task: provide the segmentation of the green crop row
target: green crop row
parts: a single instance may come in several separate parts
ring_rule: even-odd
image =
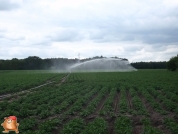
[[[108,126],[107,122],[102,118],[96,118],[94,121],[89,123],[81,133],[82,134],[106,134],[109,132],[107,130]]]
[[[39,73],[31,73],[31,71],[27,72],[27,71],[20,73],[18,70],[16,73],[12,71],[13,72],[6,73],[2,73],[0,76],[0,95],[9,93],[13,93],[28,89],[39,85],[45,83],[49,80],[50,80],[54,81],[56,78],[60,79],[66,75],[67,74],[50,73],[39,71]]]
[[[87,90],[89,91],[85,90],[87,92],[89,92],[83,96],[80,97],[71,107],[65,114],[68,115],[74,115],[76,113],[81,111],[83,106],[85,106],[87,103],[92,97],[93,96],[98,92],[99,92],[99,89],[98,88],[95,88],[91,89]]]
[[[115,126],[114,130],[116,134],[132,134],[133,129],[132,124],[131,118],[130,120],[127,116],[123,116],[116,118],[116,120],[114,126]]]
[[[152,126],[151,123],[150,119],[146,118],[145,117],[142,121],[144,126],[143,134],[163,134],[163,132],[162,132],[158,129]]]
[[[151,106],[154,110],[162,114],[166,114],[166,111],[163,110],[160,104],[161,103],[158,103],[155,99],[149,92],[150,90],[154,90],[155,89],[151,89],[145,88],[147,89],[143,88],[139,88],[139,90],[140,90],[142,95],[144,96],[146,100]]]
[[[178,132],[178,123],[174,120],[170,118],[165,118],[164,120],[164,124],[165,124],[167,128],[171,130],[172,134],[177,134]]]
[[[112,88],[110,91],[108,98],[107,98],[101,111],[100,112],[101,115],[112,115],[112,114],[114,111],[114,98],[117,93],[117,89],[116,88]]]
[[[80,113],[80,115],[84,116],[88,116],[90,114],[94,112],[98,104],[99,104],[103,97],[105,97],[105,96],[108,91],[108,89],[106,88],[102,88],[99,93],[97,97],[89,103],[87,107],[85,108],[87,109],[83,109]]]
[[[174,73],[163,70],[152,71],[150,70],[140,70],[136,72],[120,72],[72,73],[69,75],[65,82],[59,85],[55,83],[42,87],[32,92],[10,97],[0,101],[1,122],[3,122],[3,118],[12,115],[16,115],[20,124],[19,129],[22,134],[36,134],[65,133],[82,133],[84,134],[88,132],[93,133],[109,133],[111,128],[114,128],[114,133],[134,133],[135,117],[142,118],[148,117],[148,119],[144,119],[140,125],[143,129],[143,133],[158,134],[164,132],[165,130],[159,131],[158,126],[154,124],[152,118],[156,110],[162,114],[156,113],[162,117],[166,110],[168,117],[172,117],[172,119],[165,119],[161,127],[166,127],[174,134],[177,132],[177,121],[178,107],[177,103],[178,89],[177,72]],[[40,84],[40,81],[45,82],[54,80],[60,82],[60,79],[67,74],[49,73],[49,74],[42,72],[39,73],[35,72],[34,74],[25,72],[18,73],[9,72],[1,73],[5,76],[13,76],[12,81],[16,81],[16,83],[8,84],[4,87],[13,90],[14,85],[19,85],[19,87],[27,87],[21,89],[23,90],[30,86],[31,89],[30,83],[35,83]],[[148,116],[146,104],[148,103],[154,110],[149,112],[150,116]],[[118,108],[117,112],[122,115],[117,116],[116,111],[114,108],[116,102],[118,102],[117,106]],[[117,101],[115,97],[118,96],[116,86],[119,90],[119,96]],[[29,75],[29,80],[26,84],[22,81],[27,79]],[[0,85],[3,79],[0,75]],[[15,74],[17,74],[17,82],[15,79]],[[100,109],[103,103],[104,104],[101,110]],[[3,131],[1,126],[0,132]],[[102,114],[102,118],[98,117]],[[100,115],[97,115],[99,111]],[[176,115],[173,118],[172,115]],[[9,79],[3,77],[7,80]]]
[[[143,115],[147,115],[148,114],[146,109],[141,99],[139,99],[141,98],[137,96],[137,92],[133,89],[132,88],[128,91],[130,91],[132,98],[132,102],[133,108],[136,112],[136,114]]]
[[[121,113],[125,113],[128,112],[129,109],[128,104],[127,98],[126,89],[123,87],[121,87],[120,90],[120,95],[121,93],[120,98],[119,105],[120,111]]]
[[[85,123],[83,119],[79,118],[75,118],[71,120],[63,126],[63,128],[61,132],[63,134],[107,134],[107,126],[108,126],[106,121],[102,118],[97,118],[93,121],[88,124],[89,125],[85,124]]]

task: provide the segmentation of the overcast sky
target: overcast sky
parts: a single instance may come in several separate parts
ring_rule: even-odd
[[[170,59],[170,57],[178,55],[178,0],[0,0],[0,59],[9,59],[16,58],[21,59],[30,56],[38,56],[42,58],[56,58],[60,57],[71,58],[78,58],[78,54],[80,53],[80,59],[85,58],[102,55],[108,57],[115,56],[129,59],[130,62],[143,61],[166,61]]]

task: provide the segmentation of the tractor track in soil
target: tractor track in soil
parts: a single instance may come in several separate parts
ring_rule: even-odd
[[[6,98],[16,96],[21,94],[33,92],[32,90],[45,86],[51,84],[55,82],[56,81],[50,81],[52,82],[48,82],[35,87],[25,90],[18,92],[10,94],[2,95],[0,96],[0,100],[2,100]]]
[[[129,107],[129,109],[132,109],[131,97],[129,91],[129,90],[126,91],[128,103]]]
[[[133,134],[142,134],[143,132],[143,126],[141,125],[137,125],[134,127]]]
[[[95,114],[98,115],[99,115],[99,113],[102,109],[104,106],[105,102],[107,99],[109,95],[107,92],[107,95],[105,95],[96,109]]]
[[[35,89],[37,89],[42,87],[53,83],[57,81],[48,81],[50,80],[46,81],[46,83],[44,83],[35,87],[33,87],[29,89],[24,90],[19,92],[9,94],[1,95],[0,96],[0,100],[7,99],[5,98],[11,97],[13,99],[12,97],[15,97],[22,94],[35,92],[34,88]],[[64,81],[65,83],[66,78],[71,74],[68,74],[62,78],[60,82],[61,85]]]
[[[119,110],[118,104],[119,106],[120,96],[120,92],[118,90],[114,100],[114,112],[117,117]]]
[[[115,94],[114,103],[114,112],[115,116],[114,117],[110,117],[107,119],[106,119],[109,125],[108,126],[108,130],[109,134],[115,134],[114,129],[114,123],[116,119],[116,118],[119,114],[119,106],[118,108],[120,97],[120,93],[118,90],[116,96]]]
[[[138,95],[142,102],[144,106],[148,112],[150,116],[155,112],[153,108],[151,107],[143,96],[144,95],[139,94]]]
[[[68,74],[62,78],[60,82],[60,83],[57,84],[57,86],[58,86],[65,82],[67,78],[68,78],[70,74]]]
[[[114,125],[116,118],[117,117],[109,117],[111,118],[107,119],[108,125],[108,133],[111,134],[115,134],[114,129]]]

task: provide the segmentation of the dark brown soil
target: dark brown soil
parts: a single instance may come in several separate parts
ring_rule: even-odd
[[[82,107],[82,109],[88,108],[87,107],[91,101],[95,99],[98,95],[98,93],[94,94],[86,103],[87,104]],[[78,117],[80,113],[80,112],[75,114],[77,115]]]
[[[118,103],[119,105],[120,96],[120,92],[117,92],[117,93],[114,100],[114,111],[115,115],[118,115],[119,110]]]
[[[65,109],[59,114],[52,115],[49,117],[43,120],[39,119],[39,122],[44,122],[42,121],[58,118],[62,120],[62,124],[56,127],[52,133],[55,134],[60,133],[63,127],[63,124],[65,124],[71,120],[77,117],[84,119],[85,123],[87,124],[95,119],[95,118],[100,116],[99,113],[102,109],[106,100],[107,100],[108,96],[108,94],[106,94],[101,100],[96,109],[95,112],[90,115],[86,117],[83,117],[78,114],[80,113],[74,113],[74,115],[70,115],[65,117],[62,117],[63,113],[67,112],[71,107],[73,105],[71,105]],[[142,95],[138,94],[142,101],[149,114],[148,119],[149,117],[151,121],[151,125],[160,130],[164,133],[167,134],[171,134],[171,133],[165,126],[163,122],[164,118],[167,117],[174,118],[175,114],[171,112],[168,113],[168,115],[162,115],[154,110],[151,106]],[[119,110],[120,92],[117,92],[117,93],[114,98],[113,106],[114,112],[114,116],[107,115],[105,116],[101,116],[107,121],[108,125],[108,134],[115,134],[114,129],[114,125],[116,118],[120,115]],[[124,115],[127,116],[132,120],[133,128],[133,134],[142,134],[144,129],[141,120],[147,116],[139,115],[131,115],[128,113]],[[128,102],[129,109],[131,109],[133,108],[132,103],[132,99],[128,90],[127,89],[126,95]],[[98,96],[98,93],[96,93],[85,103],[87,104],[83,106],[82,109],[85,109],[90,102]],[[68,75],[64,77],[58,85],[62,84],[66,80],[69,75]],[[28,93],[32,93],[36,90],[32,90],[28,91],[23,91],[24,95]],[[12,100],[17,99],[20,97],[17,93]],[[159,100],[156,99],[154,100],[160,103]],[[163,109],[165,109],[162,105],[163,104],[159,104],[161,105]],[[36,117],[37,119],[39,118],[37,117]]]
[[[116,117],[112,117],[107,120],[107,121],[109,125],[108,126],[108,133],[111,134],[115,134],[114,131],[114,123],[116,119]]]
[[[129,108],[130,109],[132,109],[131,97],[129,91],[127,89],[127,97]]]
[[[143,126],[141,125],[137,125],[135,126],[134,127],[133,134],[142,134],[143,132]]]
[[[162,115],[154,110],[142,95],[139,95],[139,97],[140,97],[142,101],[145,106],[145,107],[149,113],[150,118],[152,126],[156,127],[157,128],[161,131],[166,134],[171,134],[170,132],[163,123],[164,122],[164,118],[167,117],[172,117],[172,113],[171,115],[167,114],[169,115]]]
[[[70,74],[66,74],[68,75],[64,76],[58,84],[55,84],[58,86],[65,82],[67,78],[68,78]]]
[[[99,113],[102,109],[106,100],[107,99],[109,94],[106,94],[105,97],[104,96],[96,109],[96,112],[95,110],[94,115],[98,115]]]

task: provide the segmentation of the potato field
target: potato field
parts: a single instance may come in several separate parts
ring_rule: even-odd
[[[173,72],[165,70],[140,70],[132,72],[106,72],[84,73],[60,73],[45,71],[0,71],[0,120],[2,124],[4,122],[4,118],[13,115],[17,117],[17,121],[19,124],[19,133],[24,134],[178,134],[178,72]],[[0,132],[4,130],[1,125]],[[15,133],[14,131],[9,133]]]

